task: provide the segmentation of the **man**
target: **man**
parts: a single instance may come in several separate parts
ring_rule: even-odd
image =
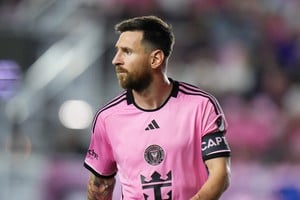
[[[214,97],[196,87],[183,82],[179,82],[167,77],[167,67],[168,59],[173,49],[174,37],[170,26],[159,18],[154,16],[144,16],[125,20],[115,26],[116,31],[120,34],[116,46],[116,53],[112,62],[115,67],[118,80],[120,85],[125,91],[106,105],[96,114],[93,126],[90,146],[84,163],[85,167],[91,171],[88,187],[88,200],[103,199],[112,199],[112,194],[115,182],[114,176],[118,173],[122,189],[122,196],[124,200],[160,200],[164,199],[187,200],[217,200],[228,187],[230,172],[230,150],[224,136],[227,126],[222,110]]]

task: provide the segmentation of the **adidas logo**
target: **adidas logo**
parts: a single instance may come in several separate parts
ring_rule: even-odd
[[[154,120],[152,120],[151,123],[149,123],[147,127],[145,128],[146,132],[147,130],[151,130],[160,128],[156,121]]]

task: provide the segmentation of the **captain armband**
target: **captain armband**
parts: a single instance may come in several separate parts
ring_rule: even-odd
[[[223,132],[215,132],[217,133],[213,133],[205,135],[202,139],[202,156],[204,161],[210,159],[218,157],[229,157],[231,152],[228,144],[225,137]]]

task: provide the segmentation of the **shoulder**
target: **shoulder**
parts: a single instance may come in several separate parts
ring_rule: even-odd
[[[127,91],[124,91],[118,95],[117,96],[113,98],[105,104],[99,109],[97,111],[95,117],[96,118],[101,115],[105,116],[115,112],[116,111],[127,105]]]
[[[178,81],[178,89],[179,93],[180,93],[185,96],[189,96],[191,98],[200,98],[210,100],[216,100],[216,98],[210,93],[194,85],[184,82],[182,82]]]
[[[114,114],[115,113],[119,110],[128,105],[127,102],[127,91],[123,91],[123,92],[106,103],[106,104],[96,111],[93,122],[92,123],[92,131],[94,132],[97,123],[98,124],[102,124],[103,120],[109,116]]]
[[[182,82],[178,81],[178,93],[179,97],[180,97],[189,103],[189,104],[193,102],[197,104],[198,105],[205,105],[210,104],[217,112],[221,112],[221,107],[216,97],[210,93],[194,85],[184,82]]]

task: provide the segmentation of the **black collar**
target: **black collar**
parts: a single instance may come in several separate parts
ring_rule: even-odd
[[[173,87],[169,97],[167,98],[166,102],[168,101],[170,97],[172,97],[176,98],[178,94],[179,89],[179,85],[178,81],[176,81],[170,78],[169,79],[168,77],[169,81],[173,83]],[[129,90],[128,88],[126,96],[127,100],[127,104],[130,105],[130,104],[134,104],[134,100],[132,90]]]

